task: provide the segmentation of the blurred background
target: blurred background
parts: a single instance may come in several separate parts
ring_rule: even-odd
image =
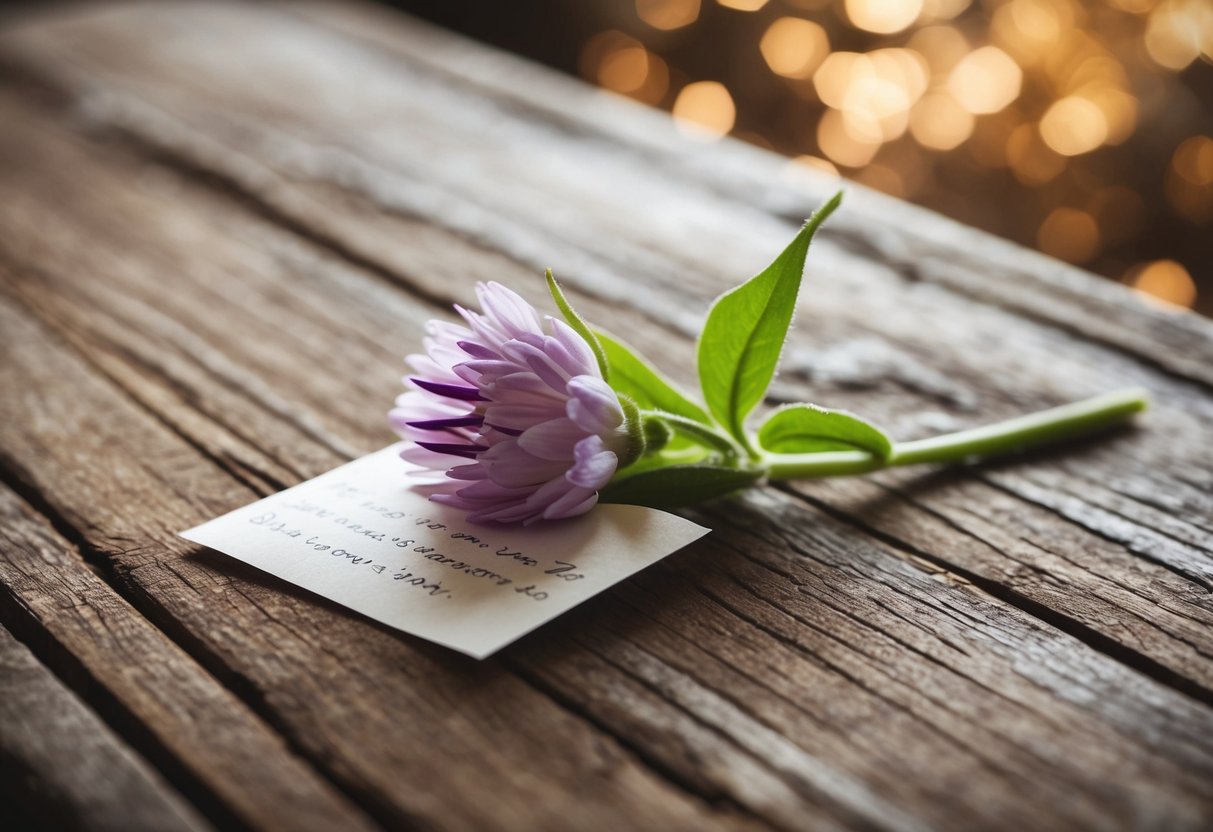
[[[791,163],[823,169],[928,207],[1134,287],[1154,300],[1213,312],[1213,0],[534,0],[522,4],[490,0],[396,0],[392,5],[672,113],[687,132],[707,141],[727,135],[788,155]]]

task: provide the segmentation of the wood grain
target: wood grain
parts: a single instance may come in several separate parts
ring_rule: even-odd
[[[60,674],[76,679],[95,707],[102,711],[200,803],[222,823],[265,828],[282,825],[297,829],[370,829],[366,817],[290,752],[285,743],[237,698],[135,610],[98,575],[75,548],[12,492],[0,487],[0,579],[5,591],[6,623],[40,643],[48,661],[56,662]]]
[[[394,633],[176,538],[174,532],[387,443],[382,414],[424,321],[469,298],[475,279],[500,279],[542,303],[541,268],[554,265],[583,313],[657,356],[674,377],[689,382],[697,320],[715,293],[765,265],[832,182],[786,178],[776,160],[734,144],[698,145],[678,137],[662,119],[517,61],[364,6],[318,4],[258,7],[199,5],[62,11],[0,31],[0,199],[0,470],[43,519],[9,494],[0,621],[46,642],[45,657],[96,679],[90,705],[113,712],[198,808],[258,829],[287,824],[275,801],[256,806],[256,793],[297,789],[299,815],[344,829],[366,822],[434,828],[1205,828],[1213,817],[1213,477],[1198,451],[1211,445],[1213,335],[1207,321],[1148,310],[1125,293],[959,226],[856,188],[811,251],[810,287],[772,399],[806,397],[875,416],[902,438],[973,424],[1116,386],[1146,384],[1159,401],[1140,429],[1021,460],[771,488],[691,514],[715,533],[482,665]],[[103,598],[101,620],[78,623],[57,598]],[[206,709],[219,732],[193,731],[185,715]],[[145,650],[164,666],[132,669],[129,657]],[[239,776],[240,761],[261,747],[264,763]],[[168,667],[174,684],[145,690]]]
[[[566,279],[607,301],[606,309],[591,307],[600,318],[626,304],[678,330],[693,332],[698,315],[688,314],[688,295],[702,306],[735,275],[756,271],[763,257],[780,246],[789,229],[768,219],[739,220],[734,202],[705,198],[701,187],[652,179],[615,163],[608,177],[599,177],[583,145],[524,122],[503,133],[521,136],[508,144],[480,141],[501,113],[442,79],[409,76],[406,63],[392,77],[414,81],[384,105],[373,99],[364,106],[382,116],[375,133],[391,138],[392,155],[363,146],[360,132],[332,137],[331,122],[316,118],[302,94],[275,104],[273,123],[263,115],[272,102],[260,99],[246,105],[253,115],[233,128],[238,100],[268,94],[230,82],[224,112],[173,104],[179,119],[128,95],[93,118],[184,166],[204,171],[360,262],[380,263],[390,279],[424,290],[426,297],[456,300],[471,266],[481,274],[518,274],[516,285],[527,285],[526,268],[541,269],[539,233],[575,268],[594,250],[592,271],[570,271]],[[829,401],[872,415],[906,438],[923,433],[922,416],[946,418],[945,427],[982,420],[971,415],[979,400],[987,419],[1130,383],[1151,385],[1165,405],[1151,417],[1159,432],[1144,456],[1122,442],[1103,456],[1099,475],[1074,478],[1069,490],[1085,495],[1090,479],[1132,482],[1149,466],[1163,466],[1198,486],[1172,482],[1180,500],[1200,500],[1200,483],[1209,476],[1189,463],[1190,448],[1210,445],[1208,401],[1189,388],[1078,339],[902,278],[883,261],[860,258],[834,243],[829,227],[813,253],[813,276],[808,338],[798,339],[784,364],[783,397],[818,397],[818,381],[842,388]],[[1208,535],[1184,548],[1153,531],[1171,512],[1138,505],[1139,522],[1122,523],[1121,532],[1144,542],[1174,568],[1199,580],[1210,567]],[[139,71],[180,87],[205,72],[226,73],[204,53],[193,66],[179,51]],[[446,256],[454,241],[431,232],[434,223],[453,225],[452,234],[501,249],[519,264],[509,273],[505,263]],[[1203,625],[1200,610],[1191,610],[1167,625],[1177,643],[1162,664],[1193,664],[1187,631]],[[659,228],[627,209],[630,198],[648,205],[693,204],[692,211],[670,211],[681,227]],[[535,199],[563,187],[594,221],[572,221],[569,211],[548,212]],[[410,159],[436,157],[427,135],[446,135],[460,156],[445,166],[410,166]],[[544,147],[547,159],[574,158],[556,166],[564,177],[513,162],[532,145]],[[1104,585],[1104,554],[1096,553],[1063,581]],[[669,353],[675,370],[690,367],[689,340],[675,353],[657,331],[639,344]],[[419,191],[431,202],[410,212],[428,219],[419,229],[396,217]],[[676,240],[695,232],[694,261],[686,262],[686,251],[660,244],[659,231]],[[1143,622],[1133,635],[1134,646],[1166,638],[1152,622]],[[1108,629],[1099,605],[1076,617],[1077,626]],[[609,287],[632,286],[628,274],[648,274],[647,292],[631,293]],[[484,210],[486,202],[502,208],[506,217],[532,216],[529,229]],[[299,66],[294,83],[319,74],[318,85],[338,82],[306,66]],[[988,332],[998,332],[1015,350],[990,351]],[[337,178],[344,184],[340,195],[316,187]],[[1208,696],[1209,664],[1201,659],[1200,685]],[[979,236],[971,232],[952,247],[962,251]],[[198,139],[195,123],[217,136],[213,141]],[[619,325],[629,333],[645,332],[635,320]],[[468,171],[468,158],[480,160],[481,176]],[[227,133],[240,138],[225,149],[217,144]],[[1051,554],[1034,550],[1028,562],[1049,560]],[[974,560],[955,564],[979,577]],[[625,226],[602,241],[598,229]],[[1044,599],[1045,587],[1027,594],[1033,603]],[[106,33],[87,32],[94,49]],[[301,185],[290,176],[301,169],[308,174]],[[408,235],[413,246],[387,245]],[[285,108],[291,121],[274,130]],[[123,40],[121,54],[126,62],[132,45]],[[1052,371],[1043,377],[1032,368],[1047,365]],[[939,339],[948,342],[947,355],[939,355]],[[509,169],[509,179],[486,172]],[[848,283],[828,279],[841,272]],[[306,130],[318,134],[309,145]]]
[[[12,828],[126,830],[203,830],[211,828],[151,767],[106,727],[88,706],[75,697],[5,629],[0,626],[0,797],[4,798],[6,822]]]

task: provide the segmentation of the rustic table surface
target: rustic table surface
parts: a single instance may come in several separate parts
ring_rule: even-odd
[[[921,210],[855,187],[811,250],[808,284],[772,400],[805,398],[871,415],[903,439],[979,423],[1128,385],[1148,386],[1158,403],[1133,430],[1012,461],[768,487],[686,514],[715,532],[483,663],[398,633],[175,536],[181,530],[389,443],[384,416],[424,321],[471,297],[475,280],[498,279],[543,302],[542,268],[554,266],[585,316],[623,334],[689,383],[695,330],[713,295],[765,266],[835,185],[740,143],[683,138],[664,116],[379,8],[325,2],[282,5],[90,5],[8,15],[0,39],[0,813],[17,825],[98,829],[801,829],[1208,829],[1213,822],[1213,331],[1209,321],[1144,305],[1127,291]]]

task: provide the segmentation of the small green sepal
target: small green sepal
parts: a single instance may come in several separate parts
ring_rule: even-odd
[[[635,462],[645,454],[647,449],[647,441],[644,420],[640,411],[633,400],[627,396],[619,395],[618,398],[624,414],[624,429],[628,438],[626,447],[620,456],[617,469],[623,469]]]

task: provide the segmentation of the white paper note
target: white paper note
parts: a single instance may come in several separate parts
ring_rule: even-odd
[[[579,518],[523,528],[469,525],[462,511],[432,503],[415,486],[397,444],[181,533],[182,537],[224,553],[341,604],[385,624],[477,658],[485,658],[535,628],[706,534],[709,530],[675,515],[639,506],[601,505]]]

